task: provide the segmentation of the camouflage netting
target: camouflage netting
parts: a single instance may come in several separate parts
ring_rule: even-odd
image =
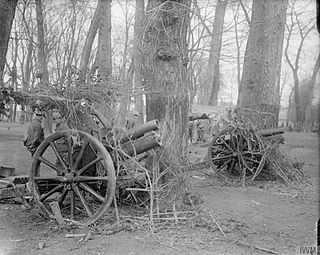
[[[248,111],[244,116],[240,110],[231,111],[231,109],[226,116],[221,119],[223,130],[215,135],[209,149],[209,158],[213,166],[220,175],[226,179],[239,178],[240,182],[245,185],[247,181],[253,181],[256,179],[279,179],[289,185],[296,181],[300,181],[305,178],[299,168],[295,167],[293,160],[282,150],[281,145],[285,139],[281,136],[282,130],[271,131],[280,133],[268,136],[262,135],[266,123],[260,124],[265,114],[256,112],[248,117]]]

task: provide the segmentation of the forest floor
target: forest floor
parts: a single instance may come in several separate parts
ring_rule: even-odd
[[[126,228],[119,232],[99,232],[84,228],[68,229],[61,228],[54,222],[42,218],[36,213],[36,209],[27,210],[22,204],[14,200],[0,201],[0,255],[17,254],[74,254],[127,255],[154,254],[158,255],[185,254],[303,254],[309,254],[316,245],[316,224],[319,217],[319,137],[315,134],[310,134],[287,132],[285,136],[285,143],[284,148],[292,157],[305,162],[302,171],[308,178],[308,182],[292,187],[287,187],[279,181],[258,181],[247,187],[233,187],[227,186],[211,175],[209,170],[200,172],[195,171],[189,174],[189,179],[195,189],[204,199],[198,210],[210,212],[214,221],[208,224],[196,223],[191,224],[184,222],[172,223],[159,226],[153,231],[137,227],[132,229]],[[0,122],[0,164],[16,167],[16,175],[28,174],[31,163],[30,153],[23,147],[21,140],[27,126]],[[192,156],[202,157],[207,148],[199,145],[191,145]],[[90,233],[84,241],[82,237],[66,238],[66,233]]]

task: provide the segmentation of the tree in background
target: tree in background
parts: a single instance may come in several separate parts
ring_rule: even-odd
[[[228,0],[218,0],[216,5],[214,21],[211,36],[211,42],[208,63],[206,73],[206,78],[205,82],[209,85],[205,86],[209,88],[211,87],[210,91],[210,95],[208,105],[213,105],[211,106],[217,105],[218,101],[218,96],[220,85],[220,70],[219,65],[222,42],[223,26],[224,22],[225,12],[227,5]]]
[[[144,9],[145,7],[144,0],[136,0],[135,10],[134,33],[134,47],[133,51],[134,59],[134,83],[135,87],[141,86],[142,84],[142,75],[141,71],[142,65],[142,56],[143,52],[142,45],[143,27],[144,21]],[[140,122],[143,123],[144,119],[144,113],[143,100],[142,95],[137,95],[135,98],[135,109],[139,112],[140,116]]]
[[[3,74],[6,61],[6,58],[8,46],[10,35],[12,25],[15,14],[15,10],[17,5],[17,0],[0,0],[0,35],[1,33],[0,40],[0,84],[2,84],[3,80]]]
[[[274,114],[273,123],[276,124],[279,110],[278,102],[280,86],[281,63],[286,16],[286,12],[288,0],[253,0],[252,13],[250,24],[250,30],[245,53],[242,76],[241,83],[239,89],[238,102],[238,106],[242,108],[247,108],[255,110]]]
[[[312,99],[316,81],[316,77],[319,71],[320,67],[320,53],[317,58],[316,62],[314,66],[313,71],[309,84],[306,95],[306,104],[304,120],[304,130],[306,131],[310,131],[311,125],[312,125],[311,120],[312,103]],[[319,122],[319,117],[318,120]]]
[[[149,93],[151,93],[146,95],[146,110],[147,120],[157,119],[161,121],[163,129],[163,134],[169,143],[172,150],[171,156],[176,157],[175,160],[179,160],[180,156],[183,155],[183,150],[187,144],[187,133],[189,102],[187,79],[188,51],[187,48],[187,31],[189,26],[190,0],[168,1],[164,2],[160,0],[149,0],[147,5],[146,18],[147,25],[145,31],[143,45],[144,50],[143,59],[143,78]]]
[[[93,17],[87,34],[84,47],[82,53],[81,61],[79,69],[81,73],[82,80],[86,80],[86,76],[88,73],[88,66],[93,43],[98,31],[98,49],[96,55],[95,60],[91,69],[91,74],[95,74],[96,70],[98,70],[98,74],[104,79],[106,79],[111,75],[112,71],[112,64],[111,37],[111,4],[112,0],[99,0]]]
[[[299,72],[301,53],[305,40],[314,28],[314,20],[310,19],[306,22],[302,22],[301,12],[296,12],[296,1],[294,0],[291,5],[289,13],[289,22],[287,22],[286,27],[288,34],[286,42],[285,50],[285,54],[286,60],[292,72],[294,84],[293,87],[293,93],[296,110],[295,109],[297,126],[295,127],[299,130],[301,130],[305,115],[302,109],[300,101],[301,97],[300,96],[300,87]],[[289,56],[289,45],[296,27],[298,28],[298,32],[300,39],[297,49],[294,55],[295,57],[293,61],[291,56]],[[317,71],[316,65],[314,70],[314,74],[312,75],[315,82],[316,75]],[[310,92],[312,95],[313,88],[312,86]]]
[[[307,78],[302,80],[300,83],[299,92],[299,96],[300,108],[303,113],[307,113],[307,109],[309,111],[307,131],[310,131],[314,122],[319,122],[319,102],[313,103],[312,105],[312,96],[310,101],[310,87],[312,87],[312,82],[313,84],[312,78]],[[288,121],[291,123],[296,123],[297,121],[296,117],[297,119],[296,108],[294,94],[294,87],[292,87],[292,92],[290,96],[289,102],[288,117]],[[303,128],[300,126],[296,126],[296,128]]]
[[[112,62],[111,39],[111,4],[112,0],[101,0],[101,10],[99,22],[98,39],[98,49],[94,66],[94,68],[97,68],[99,76],[103,79],[107,79],[112,73]]]
[[[49,74],[47,64],[47,54],[45,50],[46,46],[45,38],[44,25],[43,9],[42,4],[42,0],[36,0],[36,8],[37,30],[37,47],[38,51],[37,66],[38,72],[36,77],[40,79],[41,85],[45,85],[47,87],[49,84]],[[50,111],[46,111],[46,116],[43,122],[44,127],[44,131],[47,135],[48,133],[52,133],[51,123],[51,119],[52,115]]]

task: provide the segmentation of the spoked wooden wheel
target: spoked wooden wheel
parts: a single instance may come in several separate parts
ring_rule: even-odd
[[[215,135],[209,147],[208,156],[209,162],[214,169],[219,173],[225,172],[229,175],[232,173],[243,176],[253,175],[256,171],[260,164],[262,156],[261,153],[262,149],[261,144],[251,132],[244,133],[244,130],[241,130],[234,127],[228,127],[223,130]]]
[[[114,197],[116,181],[114,167],[111,157],[105,147],[94,137],[84,132],[75,130],[65,130],[67,131],[58,132],[48,137],[44,141],[39,147],[34,156],[30,174],[30,188],[35,200],[45,214],[50,217],[55,217],[49,204],[55,201],[58,203],[61,213],[64,218],[76,221],[82,224],[88,225],[99,219],[112,202]]]

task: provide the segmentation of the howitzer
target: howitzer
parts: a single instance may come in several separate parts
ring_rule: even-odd
[[[51,218],[56,218],[55,212],[50,206],[52,199],[56,200],[58,206],[61,210],[63,217],[87,225],[92,223],[99,219],[114,200],[116,187],[120,188],[127,185],[122,185],[120,178],[117,181],[118,175],[125,165],[125,161],[140,154],[157,147],[161,146],[161,137],[157,132],[159,129],[159,123],[156,119],[130,130],[126,133],[121,129],[112,129],[104,128],[98,132],[96,137],[80,130],[67,130],[53,134],[46,138],[41,144],[34,155],[29,178],[30,188],[35,201],[45,214]],[[132,172],[121,171],[121,178],[125,175],[132,180],[133,185],[141,185],[140,182],[135,183],[135,179],[131,179],[138,170],[133,167]],[[62,152],[59,151],[57,146],[60,140],[65,140],[67,149]],[[134,165],[135,160],[127,165]],[[116,156],[120,154],[120,159]]]
[[[208,157],[209,163],[219,174],[223,172],[229,175],[235,172],[243,176],[252,174],[252,179],[254,179],[261,171],[265,163],[266,153],[270,153],[271,149],[276,147],[285,140],[282,135],[284,133],[284,129],[280,128],[261,130],[257,132],[251,129],[246,129],[242,127],[232,126],[231,125],[214,135],[208,149]]]

